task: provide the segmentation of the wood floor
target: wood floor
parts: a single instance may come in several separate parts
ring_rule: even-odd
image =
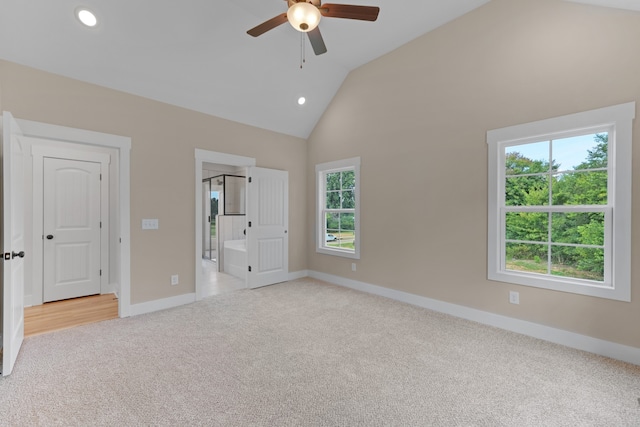
[[[106,320],[118,318],[118,300],[114,294],[104,294],[47,303],[37,306],[25,308],[24,313],[24,333],[25,337],[33,336],[54,331]]]

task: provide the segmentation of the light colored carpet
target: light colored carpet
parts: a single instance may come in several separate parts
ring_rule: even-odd
[[[0,425],[21,426],[47,425],[120,426],[156,425],[261,426],[640,426],[640,367],[627,364],[378,297],[308,279],[304,279],[254,290],[244,290],[216,296],[191,305],[127,319],[118,319],[26,339],[13,375],[0,380]]]

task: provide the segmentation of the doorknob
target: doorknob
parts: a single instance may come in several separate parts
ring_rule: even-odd
[[[11,256],[12,259],[16,257],[24,258],[25,254],[25,252],[24,251],[16,252],[12,251]]]
[[[50,234],[45,237],[49,240],[53,239],[54,236]]]

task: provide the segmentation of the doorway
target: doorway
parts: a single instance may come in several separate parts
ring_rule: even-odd
[[[100,233],[99,251],[101,268],[97,270],[100,286],[100,293],[115,293],[118,298],[118,317],[128,317],[130,313],[130,161],[131,138],[73,128],[17,119],[23,133],[23,139],[30,145],[32,159],[25,162],[25,194],[33,193],[26,201],[25,232],[27,248],[32,256],[28,258],[30,264],[26,270],[24,298],[25,305],[31,306],[41,304],[43,300],[43,261],[45,257],[43,241],[49,233],[45,233],[43,221],[44,215],[42,201],[44,197],[43,186],[33,184],[44,182],[44,158],[73,159],[78,161],[100,163],[100,219],[98,226]]]
[[[245,227],[242,232],[246,237],[229,247],[234,256],[244,257],[243,263],[234,261],[234,265],[245,264],[244,275],[245,287],[254,288],[282,282],[289,280],[288,259],[288,171],[261,168],[255,167],[255,159],[222,153],[195,149],[195,192],[196,208],[195,229],[196,255],[195,259],[196,293],[196,301],[204,297],[204,275],[202,271],[203,232],[205,227],[202,220],[203,210],[202,184],[203,176],[203,166],[206,162],[233,166],[246,167],[247,171],[245,181],[246,194],[238,200],[246,202],[246,217],[242,217]]]
[[[202,256],[197,256],[195,262],[196,292],[196,301],[228,289],[239,289],[246,288],[246,281],[219,272],[220,255],[217,251],[217,222],[216,224],[215,247],[211,243],[211,238],[209,248],[215,248],[216,260],[215,265],[211,260],[206,258],[207,252],[207,236],[211,236],[211,222],[207,221],[212,208],[212,192],[217,192],[217,208],[219,214],[224,200],[221,193],[222,186],[218,187],[217,180],[214,185],[206,187],[204,181],[219,174],[235,174],[238,168],[246,168],[255,166],[255,159],[251,158],[197,149],[195,151],[196,227],[195,233],[196,237],[196,254],[202,254]],[[208,170],[215,170],[222,173],[212,172],[210,176],[206,176]],[[209,200],[209,206],[207,211],[207,200]],[[212,256],[213,251],[207,254]]]
[[[26,137],[25,141],[31,146],[33,178],[29,184],[33,194],[31,200],[32,220],[28,221],[27,233],[32,234],[33,253],[30,278],[25,289],[25,300],[27,307],[49,302],[90,295],[115,293],[115,286],[110,285],[115,271],[112,261],[115,257],[113,239],[109,231],[115,227],[117,200],[111,202],[109,190],[112,185],[110,167],[117,165],[117,161],[111,161],[116,153],[112,150],[101,148],[91,148],[39,138]]]

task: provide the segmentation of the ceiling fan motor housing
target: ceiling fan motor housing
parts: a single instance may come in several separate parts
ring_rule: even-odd
[[[319,0],[287,0],[288,4],[288,7],[290,7],[295,4],[298,3],[304,2],[309,3],[317,7],[320,7],[321,5],[321,1]]]

